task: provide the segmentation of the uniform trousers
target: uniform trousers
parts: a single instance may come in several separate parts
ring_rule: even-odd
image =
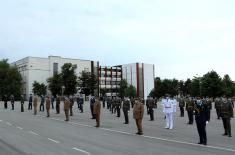
[[[223,134],[231,136],[231,127],[230,118],[222,118],[224,129],[225,133]]]
[[[60,112],[60,104],[56,103],[56,111],[58,115]]]
[[[67,110],[64,110],[66,118],[65,122],[66,121],[69,121],[69,109],[65,109]]]
[[[165,113],[166,119],[166,127],[165,128],[173,129],[173,113]]]
[[[193,118],[193,111],[188,111],[188,117],[189,121],[188,124],[193,124],[194,119]]]
[[[181,115],[179,116],[184,117],[184,107],[180,107],[180,108]]]
[[[153,108],[149,108],[148,113],[149,111],[150,116],[150,120],[153,121],[154,119],[154,112]]]
[[[138,129],[138,133],[143,133],[142,124],[142,119],[135,119],[137,128]]]
[[[123,110],[125,121],[126,124],[130,123],[129,122],[128,114],[128,110]]]
[[[196,122],[197,126],[198,134],[199,134],[200,142],[198,143],[206,144],[207,142],[206,127],[206,123],[200,123]]]

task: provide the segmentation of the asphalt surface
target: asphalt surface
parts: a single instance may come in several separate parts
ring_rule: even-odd
[[[132,109],[129,114],[130,124],[127,125],[123,124],[124,120],[123,113],[121,113],[121,117],[117,119],[116,114],[111,114],[109,110],[105,109],[102,109],[101,123],[101,128],[94,128],[95,120],[90,119],[90,113],[88,101],[85,104],[84,109],[84,113],[80,113],[75,103],[74,108],[74,116],[71,117],[69,122],[64,121],[63,103],[61,103],[61,114],[55,114],[55,110],[51,109],[51,117],[49,118],[45,117],[47,112],[38,112],[38,115],[34,116],[32,111],[27,110],[28,103],[25,103],[25,112],[20,112],[20,106],[19,102],[15,102],[15,111],[10,110],[10,103],[8,103],[8,110],[3,109],[3,104],[1,101],[0,110],[0,155],[146,155],[189,155],[187,154],[194,155],[230,155],[235,154],[235,141],[234,136],[235,123],[234,119],[231,120],[233,137],[229,138],[229,137],[222,136],[223,132],[222,120],[216,120],[215,111],[213,108],[211,119],[207,127],[208,142],[208,146],[199,145],[197,144],[198,140],[196,125],[187,125],[187,113],[185,113],[185,117],[179,117],[179,108],[174,115],[174,126],[173,130],[164,129],[165,124],[161,106],[155,112],[155,121],[149,121],[149,115],[146,114],[146,108],[143,121],[144,131],[144,136],[135,135],[136,129],[135,123],[132,116]]]

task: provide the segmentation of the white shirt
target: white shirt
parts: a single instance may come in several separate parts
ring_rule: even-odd
[[[173,100],[172,100],[168,98],[169,99],[164,99],[162,100],[163,112],[166,113],[172,113],[174,110],[174,104]]]

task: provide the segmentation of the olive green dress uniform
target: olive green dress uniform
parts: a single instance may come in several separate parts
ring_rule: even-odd
[[[107,99],[107,109],[111,110],[110,109],[111,105],[111,100],[109,96]]]
[[[56,113],[59,114],[60,112],[60,96],[57,96],[56,99]]]
[[[230,121],[233,116],[234,118],[233,112],[233,108],[232,103],[225,99],[223,100],[222,100],[220,112],[220,115],[222,119],[224,128],[224,135],[229,135],[227,136],[232,137],[231,134],[231,123]]]
[[[184,98],[180,98],[179,101],[180,115],[182,117],[184,117],[184,111],[185,103],[185,99]]]
[[[50,117],[50,107],[51,101],[49,97],[47,95],[46,100],[46,107],[47,117]]]
[[[113,97],[111,100],[111,112],[112,114],[115,113],[115,99]]]
[[[219,98],[216,98],[215,101],[214,108],[216,109],[217,119],[220,119],[220,112],[221,102]]]
[[[136,134],[142,135],[143,134],[142,121],[144,113],[144,105],[140,100],[136,100],[133,108],[133,118],[135,119],[136,123],[136,124],[138,131]]]
[[[69,121],[69,112],[70,106],[70,102],[68,98],[65,98],[64,105],[64,110],[66,118],[65,122],[66,121]]]
[[[121,106],[122,102],[121,98],[117,98],[116,101],[116,106],[117,116],[115,117],[120,117],[121,113],[120,110],[121,112]]]
[[[100,118],[101,108],[101,104],[99,100],[100,99],[96,99],[94,105],[94,111],[93,109],[96,121],[96,126],[94,127],[100,127]]]
[[[208,121],[210,121],[211,112],[212,108],[212,100],[211,99],[207,99],[206,102],[206,103],[208,110]]]
[[[24,112],[24,96],[22,94],[20,99],[21,103],[21,112]]]
[[[125,120],[124,124],[129,124],[129,119],[128,112],[130,109],[130,100],[128,99],[124,99],[122,108],[123,110]]]
[[[33,99],[33,103],[34,111],[34,115],[38,114],[37,113],[38,99],[39,98],[35,95]]]
[[[150,121],[154,121],[154,112],[153,107],[154,109],[155,105],[154,99],[153,99],[149,97],[146,101],[146,107],[149,109],[147,110],[150,116]]]
[[[189,121],[188,124],[193,124],[194,119],[193,114],[195,103],[193,99],[187,99],[186,102],[186,109],[188,113],[188,117]]]

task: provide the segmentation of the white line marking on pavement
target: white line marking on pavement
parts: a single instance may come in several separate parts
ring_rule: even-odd
[[[57,143],[61,143],[60,142],[50,138],[47,139],[53,142],[59,144]]]
[[[235,150],[227,148],[221,147],[209,146],[201,145],[193,143],[186,142],[174,140],[167,139],[161,138],[156,137],[146,136],[143,135],[142,137],[153,139],[164,141],[169,142],[177,143],[190,145],[203,147],[207,148],[211,148],[219,150],[230,151],[231,152],[235,152]]]
[[[12,126],[12,124],[8,122],[6,122],[7,125]]]
[[[50,119],[59,121],[61,120],[56,118],[52,118]]]
[[[40,135],[32,131],[29,131],[30,134],[31,132],[31,134],[39,136]]]
[[[75,146],[74,148],[71,149],[87,154],[90,155],[90,153],[84,150],[76,148]]]
[[[17,125],[17,129],[23,130],[23,128],[18,126]]]
[[[229,148],[219,147],[206,145],[205,147],[205,145],[201,145],[194,143],[187,142],[174,140],[161,138],[157,137],[154,137],[142,135],[142,136],[139,137],[143,137],[145,138],[158,140],[163,141],[175,143],[184,144],[195,146],[207,148],[210,148],[224,151],[235,152],[235,150]],[[122,131],[116,130],[105,128],[99,128],[99,129],[111,132],[121,133],[122,134],[135,136],[135,134]],[[73,124],[86,127],[93,128],[94,128],[93,126],[79,123],[74,122],[70,122],[68,123]],[[62,121],[64,120],[60,120],[58,121]]]

